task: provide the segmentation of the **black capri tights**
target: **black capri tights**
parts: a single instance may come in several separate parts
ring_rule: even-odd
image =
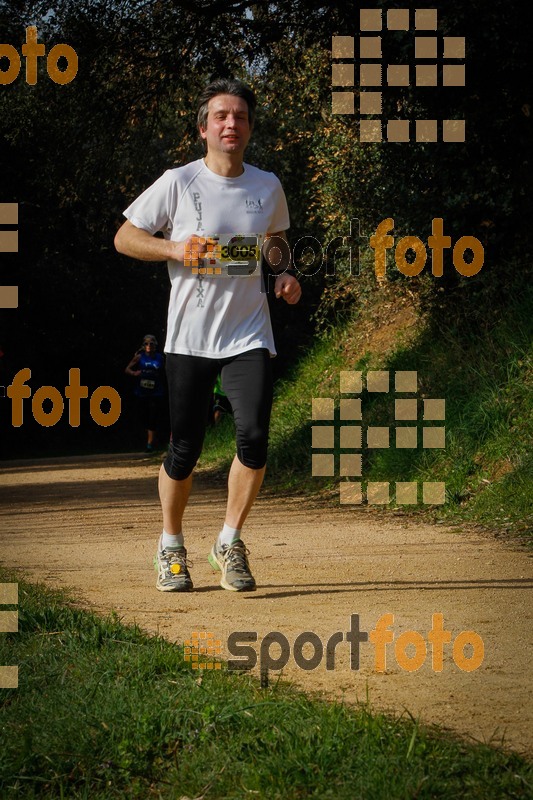
[[[201,453],[217,374],[221,372],[222,386],[231,404],[236,428],[237,455],[242,464],[253,469],[261,469],[266,463],[268,436],[273,389],[270,356],[268,349],[261,348],[247,351],[234,357],[217,359],[177,354],[167,354],[166,359],[172,437],[164,466],[166,472],[173,480],[183,480],[190,475]]]

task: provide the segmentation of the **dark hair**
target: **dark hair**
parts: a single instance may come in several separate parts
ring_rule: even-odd
[[[218,78],[205,87],[198,100],[197,125],[205,129],[207,126],[208,104],[213,97],[223,94],[233,95],[241,98],[246,101],[248,108],[248,119],[251,128],[254,121],[257,102],[255,95],[251,88],[238,79]]]

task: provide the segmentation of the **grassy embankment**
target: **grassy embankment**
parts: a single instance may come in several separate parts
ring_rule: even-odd
[[[315,797],[352,800],[356,798],[481,798],[524,798],[533,792],[533,767],[516,754],[484,745],[466,744],[436,729],[430,731],[411,719],[371,715],[366,707],[353,708],[315,701],[280,683],[263,690],[249,676],[226,671],[194,671],[183,658],[182,649],[160,638],[144,636],[138,628],[122,626],[115,617],[103,619],[74,607],[63,594],[27,585],[19,585],[19,632],[0,636],[0,664],[19,664],[19,689],[0,689],[2,744],[0,751],[0,797],[5,798],[56,798],[106,800],[125,797],[162,800],[258,797],[267,800]]]
[[[427,320],[401,327],[403,303],[397,303],[391,289],[383,295],[374,295],[356,316],[332,329],[304,355],[285,380],[278,383],[273,413],[267,485],[273,489],[315,493],[337,487],[340,479],[311,477],[311,425],[329,423],[311,421],[312,397],[335,397],[335,428],[339,428],[339,375],[341,370],[390,370],[391,384],[394,370],[418,371],[419,398],[445,398],[446,407],[445,421],[424,423],[422,416],[422,399],[418,399],[418,422],[399,422],[399,426],[418,426],[418,449],[395,449],[392,430],[390,449],[363,450],[363,480],[391,481],[391,508],[397,508],[392,488],[395,481],[442,481],[446,483],[446,503],[441,506],[425,506],[421,504],[401,508],[420,512],[427,509],[442,519],[475,521],[531,540],[533,516],[533,445],[533,385],[531,289],[526,289],[511,307],[496,312],[493,319],[480,326],[446,320],[439,325]],[[226,464],[232,451],[233,424],[228,419],[219,428],[210,431],[202,462],[204,466]],[[363,425],[394,426],[394,391],[387,395],[363,393]],[[422,449],[422,426],[446,426],[446,449]],[[339,433],[335,437],[335,475],[339,475]],[[370,335],[379,329],[391,331],[384,338]],[[416,394],[402,394],[406,399]]]

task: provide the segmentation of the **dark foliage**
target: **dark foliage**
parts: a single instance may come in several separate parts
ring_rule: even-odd
[[[38,83],[30,87],[22,77],[0,88],[1,201],[20,203],[20,253],[2,256],[3,282],[20,285],[20,308],[1,312],[0,339],[8,354],[11,372],[28,365],[32,370],[32,386],[67,384],[69,367],[79,367],[89,388],[110,383],[126,398],[130,388],[123,378],[123,369],[147,329],[163,338],[168,287],[165,265],[135,263],[116,254],[112,242],[124,207],[165,169],[199,156],[192,110],[200,87],[213,75],[236,74],[249,80],[259,92],[260,113],[247,160],[278,173],[286,189],[292,216],[291,242],[309,234],[324,242],[336,235],[347,235],[350,218],[361,218],[363,232],[370,234],[382,218],[394,217],[396,237],[411,233],[427,241],[432,218],[442,216],[452,241],[469,233],[484,242],[486,257],[484,269],[473,279],[460,278],[449,265],[442,280],[408,280],[410,290],[423,291],[435,314],[450,314],[450,308],[481,316],[530,276],[528,253],[531,247],[532,123],[531,57],[527,46],[528,21],[515,2],[456,2],[439,10],[439,29],[446,34],[467,37],[466,88],[384,92],[384,115],[416,118],[466,117],[466,144],[358,144],[357,116],[331,116],[331,35],[357,35],[357,7],[339,2],[205,2],[62,0],[53,5],[19,1],[0,4],[0,41],[22,47],[25,26],[34,25],[47,49],[62,41],[77,49],[80,72],[72,83],[60,87],[48,78],[45,59],[40,58]],[[313,336],[313,317],[324,320],[351,303],[371,284],[372,275],[330,281],[321,270],[306,282],[306,300],[300,310],[274,309],[280,353],[280,371]],[[65,427],[33,430],[29,419],[22,430],[10,433],[13,450],[58,448]],[[70,446],[125,446],[126,417],[112,430],[98,430],[89,419],[77,436],[69,435]],[[412,59],[411,33],[388,36],[384,53],[392,62]],[[379,2],[384,10],[399,4]]]

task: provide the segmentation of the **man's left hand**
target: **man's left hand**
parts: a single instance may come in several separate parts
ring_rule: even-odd
[[[274,290],[276,298],[281,298],[291,305],[297,303],[300,299],[302,293],[300,283],[294,276],[286,274],[280,274],[275,281]]]

